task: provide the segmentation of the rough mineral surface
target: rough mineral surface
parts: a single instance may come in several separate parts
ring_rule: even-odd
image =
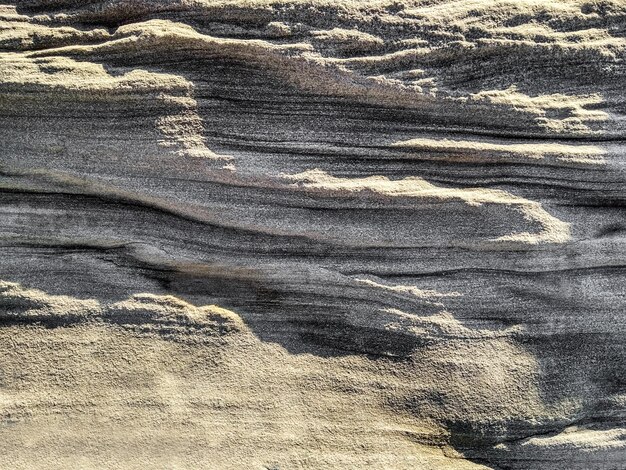
[[[626,466],[626,4],[625,0],[0,0],[0,469],[540,469],[619,470]]]

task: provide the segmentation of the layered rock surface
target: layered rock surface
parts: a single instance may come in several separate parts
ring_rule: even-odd
[[[620,469],[626,467],[626,270],[625,157],[626,7],[622,1],[325,1],[3,0],[0,15],[0,468],[407,468]]]

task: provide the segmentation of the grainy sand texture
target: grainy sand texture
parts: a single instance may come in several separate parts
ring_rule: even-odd
[[[190,469],[623,470],[626,461],[626,0],[0,0],[0,469]]]

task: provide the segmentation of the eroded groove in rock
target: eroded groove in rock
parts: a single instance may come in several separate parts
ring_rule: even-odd
[[[625,113],[626,6],[621,0],[491,1],[174,0],[4,0],[0,10],[0,468],[394,468],[622,469],[626,464],[626,321]]]

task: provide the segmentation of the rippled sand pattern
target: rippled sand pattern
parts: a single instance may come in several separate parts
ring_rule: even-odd
[[[0,469],[519,469],[619,470],[626,468],[626,7],[624,0],[351,0],[0,0]]]

